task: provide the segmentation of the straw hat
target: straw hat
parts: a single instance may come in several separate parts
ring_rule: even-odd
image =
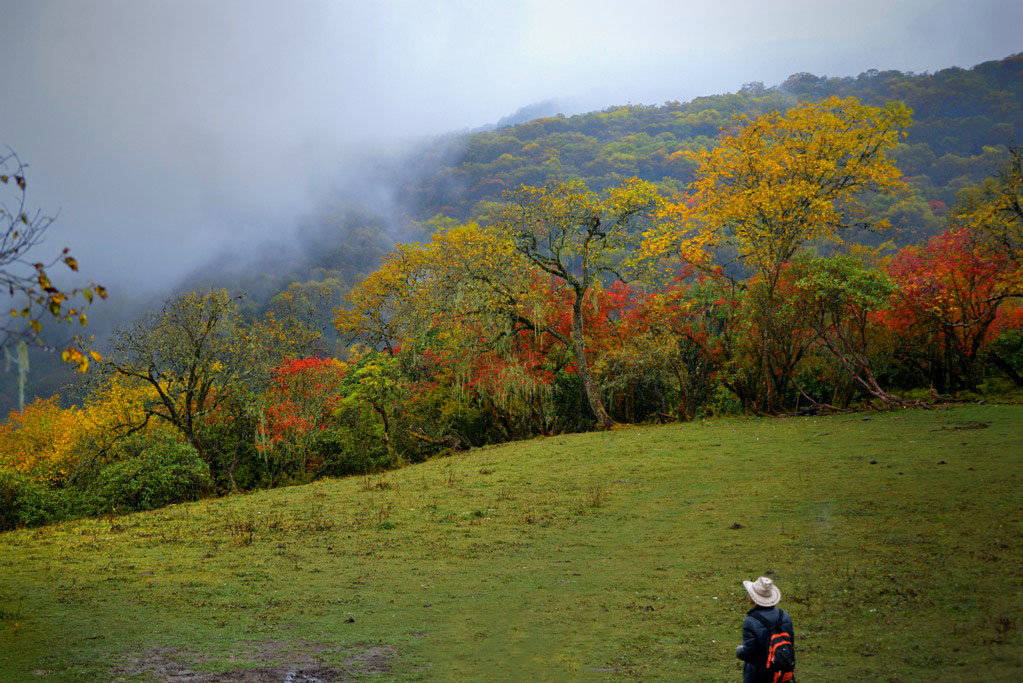
[[[742,582],[750,597],[758,606],[770,607],[775,605],[781,600],[781,593],[770,578],[761,576],[755,582],[747,581]]]

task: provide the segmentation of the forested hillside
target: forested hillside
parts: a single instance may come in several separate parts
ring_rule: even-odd
[[[479,132],[451,134],[412,148],[406,154],[373,167],[391,191],[393,204],[385,209],[365,198],[349,197],[328,202],[330,207],[303,225],[296,261],[288,263],[273,262],[220,276],[212,284],[247,291],[249,307],[256,312],[289,288],[296,296],[326,296],[334,302],[355,281],[375,269],[396,238],[403,242],[425,240],[437,227],[464,220],[522,184],[538,185],[553,180],[577,179],[594,191],[603,191],[632,176],[651,182],[666,195],[681,193],[695,177],[696,163],[688,154],[716,145],[723,130],[732,126],[737,115],[753,117],[829,96],[853,96],[866,104],[881,106],[890,101],[903,101],[912,111],[912,125],[890,155],[907,180],[909,193],[874,198],[873,218],[885,218],[894,229],[883,235],[859,235],[867,241],[893,238],[899,244],[915,243],[942,231],[959,191],[990,176],[1007,162],[1007,146],[1023,142],[1023,57],[1022,53],[967,69],[952,67],[930,75],[871,70],[855,77],[828,77],[799,72],[774,87],[752,82],[738,92],[658,105],[624,105],[569,117],[559,115]],[[206,283],[211,275],[197,272],[189,280]]]
[[[438,213],[462,219],[471,215],[478,202],[499,200],[501,193],[522,184],[541,184],[549,179],[576,178],[595,190],[609,188],[627,177],[638,176],[670,192],[683,190],[694,178],[695,164],[684,153],[714,145],[722,128],[729,128],[735,115],[755,116],[830,96],[854,96],[863,103],[879,106],[891,101],[902,101],[911,109],[914,123],[892,156],[909,181],[911,195],[885,201],[875,208],[914,241],[941,228],[960,188],[979,182],[1004,162],[1004,147],[1023,139],[1023,53],[966,69],[954,67],[931,74],[909,74],[896,71],[869,71],[854,77],[827,77],[799,72],[773,88],[752,82],[738,92],[658,105],[624,105],[577,116],[544,118],[491,131],[445,139],[422,151],[415,163],[423,170],[403,189],[411,213],[421,219]]]
[[[650,182],[667,195],[682,193],[695,177],[696,163],[689,154],[713,146],[739,115],[752,117],[830,96],[852,96],[876,107],[899,100],[911,108],[913,124],[890,154],[907,181],[908,193],[873,198],[872,219],[886,219],[893,229],[882,234],[860,233],[858,241],[875,242],[892,239],[898,244],[910,244],[938,234],[947,224],[949,211],[961,189],[980,183],[1007,163],[1007,146],[1023,142],[1023,57],[1022,53],[967,69],[952,67],[930,75],[871,70],[854,77],[828,77],[799,72],[774,87],[752,82],[737,92],[657,105],[623,105],[584,114],[541,118],[482,132],[458,133],[432,140],[374,168],[392,190],[393,205],[385,211],[368,200],[350,197],[331,203],[331,207],[303,226],[298,261],[231,273],[212,284],[246,290],[252,310],[260,310],[287,288],[299,296],[326,296],[333,302],[355,281],[372,271],[397,237],[402,242],[425,240],[438,227],[468,219],[522,184],[538,185],[553,180],[577,179],[596,192],[607,189],[633,176]]]
[[[557,117],[436,141],[393,166],[394,201],[385,210],[356,200],[311,222],[296,248],[262,261],[195,274],[161,304],[113,333],[109,342],[80,359],[94,361],[88,384],[72,392],[37,383],[0,431],[0,492],[9,502],[0,527],[152,507],[201,496],[399,467],[447,452],[544,435],[612,428],[615,424],[690,420],[736,414],[783,415],[898,409],[973,396],[1009,396],[1023,387],[1023,148],[1013,144],[1023,129],[1023,55],[1001,61],[920,76],[883,72],[839,80],[797,74],[778,87],[748,86],[738,93],[658,106],[626,106],[569,118]],[[6,401],[12,403],[16,382],[7,381]]]
[[[695,163],[686,153],[715,145],[722,128],[731,126],[734,115],[755,115],[832,95],[853,96],[870,105],[902,100],[913,111],[913,125],[891,155],[908,180],[909,195],[877,198],[874,213],[889,220],[895,230],[882,236],[860,235],[865,242],[893,238],[900,243],[915,243],[942,230],[958,191],[990,175],[1006,162],[1006,146],[1023,141],[1023,53],[967,69],[952,67],[929,75],[870,70],[855,77],[825,77],[801,72],[772,87],[752,82],[738,92],[658,105],[623,105],[581,115],[548,117],[482,132],[446,136],[412,149],[398,160],[381,161],[379,173],[393,189],[394,211],[352,198],[327,203],[332,207],[302,225],[297,252],[233,269],[220,262],[215,269],[200,264],[179,288],[184,291],[207,284],[246,292],[245,309],[255,316],[269,307],[288,305],[296,298],[320,307],[319,325],[330,337],[329,310],[352,283],[373,270],[398,236],[404,241],[427,238],[441,216],[461,220],[470,217],[481,202],[499,201],[502,193],[521,184],[539,184],[552,179],[578,178],[593,190],[605,189],[632,175],[651,182],[667,193],[681,192],[694,178]],[[55,354],[33,351],[28,394],[50,395],[76,378],[63,370]],[[9,363],[0,383],[0,414],[17,405],[16,371]],[[123,320],[98,308],[93,328],[102,335]],[[104,306],[131,310],[124,302],[109,302]]]

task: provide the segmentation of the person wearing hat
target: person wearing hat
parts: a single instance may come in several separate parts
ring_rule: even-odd
[[[753,607],[748,612],[742,624],[743,643],[737,647],[736,656],[744,662],[743,683],[760,683],[768,680],[768,673],[765,668],[766,654],[765,646],[770,636],[771,628],[766,624],[779,625],[781,629],[791,635],[791,640],[794,645],[794,633],[791,618],[786,612],[776,606],[781,598],[781,592],[770,578],[761,576],[755,581],[742,581]]]

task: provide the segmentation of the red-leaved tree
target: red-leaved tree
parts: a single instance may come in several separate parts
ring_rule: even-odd
[[[953,228],[931,239],[926,245],[903,248],[894,258],[888,271],[898,286],[892,308],[883,316],[889,328],[903,339],[905,358],[928,377],[933,388],[939,391],[974,390],[981,378],[983,353],[987,346],[1007,322],[1005,302],[1022,294],[1020,273],[1006,253],[995,249],[974,230]]]

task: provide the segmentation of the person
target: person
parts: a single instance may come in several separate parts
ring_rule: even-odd
[[[768,642],[772,635],[772,627],[778,625],[775,634],[779,631],[787,633],[791,644],[789,652],[794,667],[794,633],[791,618],[785,611],[776,606],[781,598],[781,592],[770,578],[761,576],[755,581],[742,581],[753,607],[748,612],[742,624],[743,643],[737,647],[736,656],[745,663],[743,669],[743,683],[761,683],[774,680],[776,675],[767,670]],[[794,680],[791,675],[782,674],[777,676],[778,681]],[[776,636],[776,642],[785,642],[784,638]]]

